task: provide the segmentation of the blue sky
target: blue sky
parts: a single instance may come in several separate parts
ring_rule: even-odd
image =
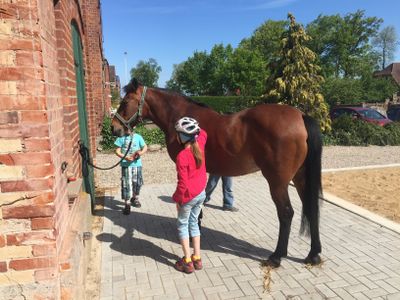
[[[126,84],[125,60],[127,65],[128,77],[130,68],[135,67],[139,60],[155,59],[162,68],[159,81],[159,86],[164,87],[165,82],[170,79],[174,64],[182,63],[197,50],[209,52],[214,45],[221,43],[225,45],[230,44],[235,48],[243,38],[250,37],[255,29],[269,19],[276,20],[285,20],[289,11],[294,14],[297,21],[305,25],[317,18],[319,14],[328,15],[339,14],[343,15],[361,9],[365,10],[366,16],[375,16],[384,19],[383,26],[394,25],[400,39],[400,0],[145,0],[102,0],[102,13],[105,56],[108,60],[110,65],[115,65],[122,85]],[[395,55],[395,61],[400,61],[400,45]]]

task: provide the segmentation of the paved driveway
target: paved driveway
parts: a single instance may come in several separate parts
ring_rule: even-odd
[[[234,178],[235,205],[241,210],[236,213],[221,211],[222,193],[219,185],[214,192],[211,203],[204,211],[202,243],[202,256],[204,269],[188,275],[174,270],[173,264],[182,254],[176,235],[176,208],[170,197],[176,186],[169,184],[144,185],[141,196],[142,207],[133,211],[128,217],[121,214],[123,205],[118,192],[106,198],[103,233],[96,237],[102,241],[102,264],[101,299],[261,299],[400,299],[400,235],[392,231],[326,202],[321,207],[321,236],[324,264],[320,267],[307,268],[300,262],[309,252],[309,238],[299,236],[301,203],[293,187],[289,189],[295,213],[289,245],[289,257],[283,260],[280,268],[271,272],[272,280],[269,291],[264,291],[263,277],[264,273],[260,266],[261,260],[265,260],[275,247],[278,235],[278,224],[275,207],[272,201],[264,178],[252,175]]]

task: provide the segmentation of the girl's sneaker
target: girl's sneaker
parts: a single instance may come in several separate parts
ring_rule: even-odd
[[[192,261],[186,263],[184,257],[182,259],[178,260],[175,264],[175,269],[179,271],[184,272],[188,274],[194,272],[194,266]]]
[[[197,270],[201,270],[203,267],[201,258],[199,259],[195,259],[193,254],[191,257],[192,263],[193,261],[194,269]]]

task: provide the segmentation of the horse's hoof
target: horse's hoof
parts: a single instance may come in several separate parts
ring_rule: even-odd
[[[321,264],[322,261],[320,256],[321,255],[317,254],[313,256],[310,256],[310,255],[305,258],[304,263],[307,264],[313,265],[317,265]]]
[[[272,256],[271,255],[265,263],[265,266],[268,266],[272,268],[278,268],[280,266],[281,262],[281,258]]]

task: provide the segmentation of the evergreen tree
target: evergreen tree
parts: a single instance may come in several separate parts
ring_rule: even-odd
[[[288,30],[284,33],[281,44],[281,51],[279,60],[273,65],[272,74],[267,83],[269,91],[267,95],[267,99],[296,107],[306,114],[311,116],[318,120],[323,131],[330,131],[330,119],[328,113],[328,108],[320,91],[321,84],[324,80],[320,73],[321,68],[315,63],[316,59],[316,54],[305,46],[310,37],[305,32],[302,26],[296,23],[295,18],[292,14],[287,14],[290,21]]]

